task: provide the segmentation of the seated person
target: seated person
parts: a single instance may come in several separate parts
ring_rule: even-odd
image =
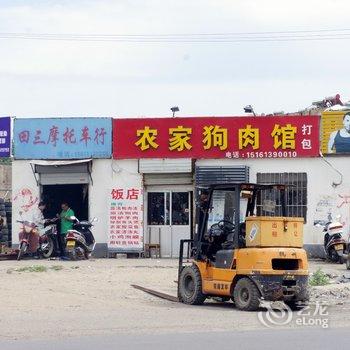
[[[222,220],[217,223],[211,226],[208,231],[207,235],[205,237],[210,243],[207,251],[207,255],[210,259],[215,261],[215,255],[218,250],[225,249],[233,249],[234,241],[233,243],[234,229],[234,225],[231,221]]]

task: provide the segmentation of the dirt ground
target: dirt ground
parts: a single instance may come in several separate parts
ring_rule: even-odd
[[[155,333],[244,330],[262,328],[266,327],[258,320],[257,312],[242,312],[234,308],[232,303],[220,303],[211,301],[202,306],[190,306],[159,299],[132,288],[129,284],[138,284],[171,294],[176,295],[177,261],[165,259],[97,259],[77,262],[63,261],[30,260],[22,261],[0,261],[0,313],[0,339],[31,339],[69,337],[89,335],[107,335],[119,333]],[[327,286],[313,288],[311,293],[313,301],[318,300],[328,305],[330,327],[350,327],[350,283],[333,283]],[[333,282],[344,274],[348,274],[345,265],[330,264],[314,260],[310,265],[310,272],[316,271],[319,267],[331,276]],[[28,267],[33,265],[41,265],[40,272],[20,271],[22,267]],[[287,327],[297,327],[292,321]]]

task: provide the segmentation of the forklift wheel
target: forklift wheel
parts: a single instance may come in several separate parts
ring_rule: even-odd
[[[200,272],[197,266],[193,265],[184,267],[180,274],[179,283],[179,299],[184,303],[194,305],[200,305],[205,301],[206,297],[202,292],[202,282]]]
[[[258,289],[254,283],[248,278],[241,278],[237,283],[234,289],[233,294],[234,301],[237,308],[241,310],[248,311],[253,311],[259,309],[260,299],[260,294]]]

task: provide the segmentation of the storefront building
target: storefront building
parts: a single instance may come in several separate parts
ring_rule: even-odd
[[[112,118],[47,118],[43,119],[14,119],[14,159],[12,168],[13,184],[13,222],[14,232],[19,232],[20,227],[16,221],[21,217],[30,218],[39,201],[44,200],[47,204],[46,216],[53,217],[61,211],[61,201],[67,201],[79,220],[86,220],[95,217],[99,220],[95,223],[94,231],[96,242],[96,255],[101,256],[106,255],[107,247],[106,239],[107,225],[106,199],[109,194],[107,188],[113,181],[111,161]],[[13,245],[18,244],[18,236],[13,234]]]
[[[161,257],[177,257],[180,238],[192,238],[195,231],[195,224],[192,220],[196,204],[196,186],[203,186],[213,183],[241,182],[280,183],[293,185],[288,191],[287,204],[287,215],[304,217],[304,244],[311,255],[323,256],[323,226],[331,217],[335,219],[339,214],[345,227],[345,232],[349,232],[350,224],[350,182],[346,177],[349,167],[346,154],[324,158],[320,156],[320,116],[277,116],[273,117],[218,117],[127,119],[114,119],[113,156],[119,167],[123,173],[123,162],[132,163],[142,177],[144,198],[144,244],[160,244]],[[123,234],[119,229],[110,231],[109,245],[118,250],[123,243]]]
[[[68,201],[79,219],[99,218],[93,230],[97,242],[95,256],[106,256],[115,253],[143,253],[151,245],[159,248],[161,257],[178,257],[180,239],[191,238],[195,235],[196,187],[215,183],[241,182],[282,183],[293,185],[288,191],[287,215],[304,217],[304,244],[309,253],[321,257],[323,240],[322,225],[330,219],[340,215],[346,232],[350,232],[350,181],[347,176],[349,169],[347,152],[335,152],[335,148],[328,150],[329,139],[335,128],[342,128],[344,112],[336,114],[329,113],[321,116],[226,117],[111,119],[107,118],[14,119],[13,200],[13,222],[14,232],[20,231],[16,221],[19,215],[30,215],[40,199],[48,203],[53,216],[60,210],[59,205],[62,200]],[[12,243],[18,243],[16,234]],[[320,149],[326,156],[320,157]],[[215,216],[212,221],[221,219]]]

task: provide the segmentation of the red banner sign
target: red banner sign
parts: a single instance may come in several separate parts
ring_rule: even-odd
[[[185,118],[113,119],[113,155],[115,159],[152,158],[286,158],[319,156],[319,116],[284,116],[282,117],[207,117]]]

